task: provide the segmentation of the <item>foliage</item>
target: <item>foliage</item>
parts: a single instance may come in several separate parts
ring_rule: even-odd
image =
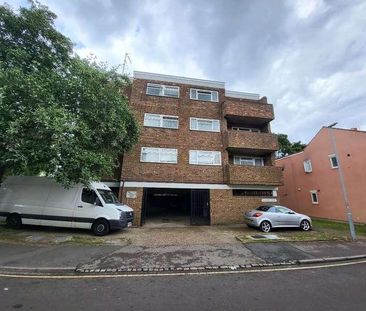
[[[106,65],[98,64],[94,59],[84,60],[74,54],[71,41],[55,29],[54,22],[56,15],[43,6],[32,2],[30,8],[21,8],[17,13],[5,5],[0,5],[0,164],[0,179],[3,174],[44,174],[55,177],[57,181],[66,186],[81,182],[86,184],[93,180],[98,180],[103,176],[110,176],[121,154],[131,148],[138,138],[138,126],[128,106],[128,101],[123,93],[130,83],[127,77],[119,75],[115,69],[108,69]]]
[[[287,135],[285,134],[277,134],[279,146],[279,150],[277,152],[277,157],[279,158],[296,153],[301,152],[306,146],[306,144],[301,143],[301,141],[296,142],[292,143],[289,140]]]

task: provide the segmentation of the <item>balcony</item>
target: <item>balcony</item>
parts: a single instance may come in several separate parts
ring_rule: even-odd
[[[226,117],[238,117],[243,119],[256,120],[263,123],[272,121],[274,118],[273,106],[271,104],[263,103],[258,101],[242,100],[226,99],[223,105],[223,115]]]
[[[231,184],[259,185],[263,185],[278,186],[283,184],[282,177],[282,168],[273,166],[244,166],[227,164],[225,167],[225,173],[226,183]]]
[[[229,130],[228,129],[226,143],[226,148],[230,150],[231,149],[252,150],[263,151],[268,152],[266,151],[272,152],[278,150],[278,143],[277,136],[273,134],[267,133],[261,133],[245,131]]]

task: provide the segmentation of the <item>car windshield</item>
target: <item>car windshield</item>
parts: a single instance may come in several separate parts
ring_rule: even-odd
[[[103,189],[97,189],[98,192],[101,196],[106,204],[120,203],[119,202],[117,198],[113,192],[109,190]]]
[[[268,211],[269,208],[271,208],[271,206],[261,206],[257,208],[255,209],[257,210],[266,212],[267,211]]]

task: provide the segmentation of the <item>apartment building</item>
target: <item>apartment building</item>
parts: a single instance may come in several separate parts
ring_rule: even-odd
[[[141,127],[141,135],[138,143],[132,150],[123,156],[119,192],[120,200],[133,208],[135,212],[135,225],[143,225],[150,221],[166,222],[175,221],[182,223],[196,225],[242,223],[244,210],[256,207],[264,202],[277,202],[277,188],[281,183],[282,173],[280,168],[274,166],[274,153],[278,147],[277,139],[270,129],[270,122],[274,119],[273,106],[267,103],[267,99],[256,94],[227,91],[223,82],[196,79],[135,71],[130,96],[130,105]]]
[[[366,132],[355,129],[347,129],[323,127],[308,144],[304,151],[276,160],[276,166],[283,168],[284,185],[279,188],[279,196],[281,203],[299,212],[315,217],[347,221],[346,202],[352,213],[354,222],[366,223],[366,210],[363,198],[366,188],[366,163],[365,159],[366,149]],[[342,188],[341,177],[343,181],[345,193]]]

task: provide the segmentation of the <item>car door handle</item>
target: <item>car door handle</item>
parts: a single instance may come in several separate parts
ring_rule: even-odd
[[[83,207],[82,205],[80,205],[76,207],[80,208],[84,208]]]

